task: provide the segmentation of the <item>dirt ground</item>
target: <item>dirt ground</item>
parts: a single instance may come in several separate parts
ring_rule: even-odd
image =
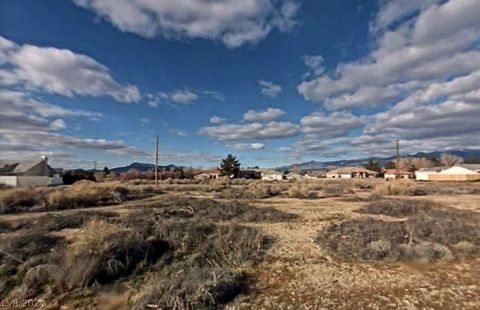
[[[327,225],[360,216],[352,211],[362,206],[362,203],[342,202],[337,198],[314,200],[280,199],[273,198],[256,204],[267,205],[299,215],[301,219],[288,223],[264,224],[259,225],[265,232],[276,237],[277,241],[268,254],[268,258],[254,272],[258,277],[254,291],[239,308],[288,309],[464,309],[480,309],[480,258],[461,262],[448,262],[429,264],[381,263],[364,263],[343,261],[329,257],[314,241],[318,232]],[[474,208],[475,202],[477,210],[480,196],[465,195],[456,197],[434,197],[439,201],[456,202],[456,208],[464,204],[469,209]]]
[[[314,241],[320,231],[330,225],[363,216],[355,211],[368,203],[361,200],[371,193],[364,191],[358,191],[344,196],[316,199],[298,199],[282,197],[276,197],[247,201],[250,205],[258,207],[273,207],[281,211],[298,215],[297,219],[280,223],[247,223],[246,225],[259,228],[266,234],[273,237],[275,241],[263,261],[248,271],[251,279],[248,294],[239,296],[231,303],[226,306],[227,309],[480,309],[480,257],[467,260],[418,264],[408,263],[347,261],[332,257]],[[147,199],[129,202],[123,205],[100,207],[78,210],[69,210],[38,213],[25,213],[0,216],[0,220],[9,222],[30,219],[34,225],[36,217],[47,215],[97,211],[130,212],[132,206],[147,205],[156,201],[159,195]],[[480,194],[449,195],[445,194],[414,197],[406,197],[406,199],[424,199],[440,202],[450,207],[480,212]],[[190,191],[186,192],[166,193],[172,195],[212,198],[214,193]],[[60,233],[67,235],[72,232],[68,229]],[[0,236],[4,238],[8,233],[0,232]],[[356,201],[347,197],[361,198]]]

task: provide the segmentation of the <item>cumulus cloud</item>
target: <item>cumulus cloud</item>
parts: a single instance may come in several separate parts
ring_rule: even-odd
[[[236,143],[234,144],[227,144],[227,147],[235,150],[242,151],[257,151],[265,149],[265,145],[261,143]]]
[[[119,102],[131,103],[140,101],[141,95],[137,87],[130,85],[123,85],[112,78],[108,68],[88,56],[75,53],[69,50],[50,47],[42,47],[31,45],[18,45],[0,36],[0,85],[19,85],[26,88],[71,97],[78,95],[98,97],[110,97]]]
[[[475,70],[480,66],[477,60],[480,54],[474,44],[478,39],[478,20],[480,20],[480,3],[476,1],[451,1],[444,3],[438,3],[426,5],[416,5],[399,15],[392,14],[392,9],[381,10],[376,23],[380,25],[387,25],[397,20],[400,24],[392,29],[380,33],[376,41],[376,48],[366,58],[353,62],[340,64],[332,75],[324,74],[310,80],[304,81],[298,86],[298,90],[306,100],[320,102],[326,100],[335,101],[337,96],[354,95],[359,92],[359,96],[364,96],[366,87],[386,87],[410,81],[410,86],[413,91],[416,83],[419,88],[425,83],[429,83],[444,80],[451,76]],[[419,14],[402,22],[402,16],[407,16],[411,10],[420,10]],[[383,98],[369,96],[371,100],[381,102]],[[369,104],[370,100],[366,100],[365,104]],[[390,15],[384,18],[382,14]],[[380,29],[385,26],[375,26]],[[349,99],[360,102],[360,100]]]
[[[282,90],[281,86],[273,83],[274,82],[263,80],[259,80],[259,84],[261,88],[261,94],[265,97],[273,99],[278,97]]]
[[[299,131],[299,126],[288,122],[271,122],[267,123],[232,124],[225,124],[217,126],[208,127],[204,127],[199,130],[199,133],[213,139],[224,141],[239,140],[260,140],[277,139],[289,137],[296,135]]]
[[[304,55],[303,60],[305,65],[309,70],[310,71],[303,75],[303,78],[308,78],[308,77],[321,75],[324,71],[325,70],[324,63],[324,58],[320,55]]]
[[[360,117],[355,116],[348,112],[335,112],[329,115],[319,112],[315,112],[303,117],[300,122],[302,130],[306,135],[316,135],[324,137],[337,137],[345,135],[351,131],[358,128],[362,128],[365,124],[364,120]]]
[[[211,117],[210,116],[209,122],[212,124],[221,124],[226,122],[226,119],[215,115]]]
[[[282,110],[277,108],[267,108],[266,110],[262,110],[258,111],[252,110],[247,111],[243,116],[244,120],[252,122],[268,122],[278,118],[286,113]]]
[[[219,92],[210,90],[193,90],[186,88],[181,89],[175,89],[168,92],[164,91],[154,94],[150,93],[146,94],[147,102],[148,105],[155,108],[161,103],[166,103],[184,105],[192,104],[193,103],[201,98],[212,98],[219,101],[225,101],[225,96]]]
[[[166,38],[199,38],[216,40],[231,48],[238,47],[246,43],[254,43],[264,38],[274,29],[284,32],[289,31],[296,24],[295,17],[299,6],[294,0],[265,0],[261,1],[253,0],[231,0],[209,1],[175,0],[72,0],[79,6],[91,10],[109,22],[122,31],[134,33],[147,38],[162,36]]]
[[[2,105],[0,112],[0,152],[4,158],[10,157],[19,158],[31,157],[35,154],[39,155],[46,152],[65,153],[65,150],[73,148],[83,150],[87,149],[107,152],[119,155],[140,157],[148,155],[143,151],[128,145],[121,141],[100,139],[80,138],[58,133],[67,127],[64,118],[70,118],[74,117],[89,118],[101,117],[101,114],[78,110],[68,110],[62,107],[43,102],[32,98],[28,95],[17,91],[0,90],[0,101]]]

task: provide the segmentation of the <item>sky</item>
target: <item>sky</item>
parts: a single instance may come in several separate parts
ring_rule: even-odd
[[[155,136],[160,138],[160,163],[197,167],[214,167],[227,154],[232,153],[246,166],[274,167],[313,160],[321,161],[393,155],[395,151],[395,140],[399,139],[403,154],[425,151],[446,151],[450,149],[480,148],[480,1],[476,0],[351,0],[347,1],[267,0],[66,0],[0,1],[0,159],[34,159],[46,155],[54,167],[66,167],[119,166],[135,162],[152,162]]]

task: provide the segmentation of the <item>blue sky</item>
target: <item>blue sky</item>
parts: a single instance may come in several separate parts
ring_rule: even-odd
[[[221,157],[229,153],[237,155],[244,165],[275,166],[309,160],[323,160],[392,155],[395,141],[400,138],[405,153],[480,146],[470,138],[480,132],[480,95],[478,91],[480,82],[480,2],[463,0],[437,1],[422,0],[368,1],[226,0],[216,2],[189,0],[162,1],[144,0],[91,0],[53,1],[16,0],[0,2],[0,158],[36,158],[46,154],[56,166],[90,167],[93,161],[110,166],[151,161],[155,134],[160,136],[161,162],[206,167],[216,165]]]

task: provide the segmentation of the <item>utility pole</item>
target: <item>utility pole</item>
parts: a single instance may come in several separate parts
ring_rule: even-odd
[[[94,161],[93,164],[93,172],[96,172],[97,165],[97,161]]]
[[[400,171],[399,167],[400,161],[400,144],[398,138],[396,141],[396,161],[397,175],[397,179],[400,175]]]
[[[159,138],[157,134],[156,138],[155,155],[155,186],[158,187],[158,160],[159,142]]]

